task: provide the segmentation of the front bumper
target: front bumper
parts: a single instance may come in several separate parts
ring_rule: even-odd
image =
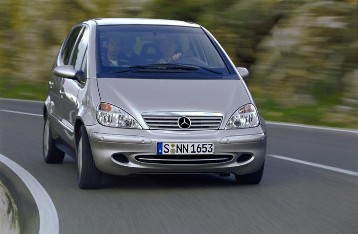
[[[99,125],[93,126],[86,126],[94,160],[98,169],[104,173],[116,175],[143,174],[158,173],[232,173],[240,175],[252,173],[258,171],[263,165],[266,152],[266,148],[267,136],[260,126],[256,128],[249,129],[231,130],[185,131],[140,130],[135,129],[120,129],[110,128]],[[160,157],[156,155],[157,147],[157,142],[196,143],[214,143],[215,150],[215,154],[209,157],[226,157],[228,160],[211,161],[205,160],[205,155],[201,158],[186,156],[186,160],[182,160],[179,155],[172,159],[170,155],[166,157]],[[118,161],[114,156],[116,153],[122,155],[129,160],[125,162]],[[141,160],[142,157],[152,158],[154,160]],[[242,154],[246,157],[242,160]]]

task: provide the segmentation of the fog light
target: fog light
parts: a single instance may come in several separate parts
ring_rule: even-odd
[[[241,154],[237,159],[238,164],[239,163],[243,163],[248,161],[252,159],[253,157],[253,155],[249,153],[243,153],[245,154]]]
[[[112,158],[116,161],[120,163],[125,164],[129,163],[129,159],[124,155],[119,153],[116,153],[112,155]]]

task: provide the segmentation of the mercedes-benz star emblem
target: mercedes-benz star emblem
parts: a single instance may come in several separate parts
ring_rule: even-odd
[[[179,117],[178,124],[179,128],[183,129],[187,129],[190,128],[191,124],[191,122],[189,118],[187,117],[181,117],[180,119]]]

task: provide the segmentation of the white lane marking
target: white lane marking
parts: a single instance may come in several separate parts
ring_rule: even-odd
[[[320,168],[329,170],[346,174],[356,176],[358,176],[358,172],[347,170],[335,167],[325,165],[311,162],[301,160],[287,157],[283,156],[270,154],[271,155],[266,155],[268,156],[279,159],[285,160],[302,164],[311,166]]]
[[[25,115],[36,116],[40,117],[44,116],[42,114],[38,114],[23,112],[15,111],[0,109],[0,111],[5,112],[19,114]]]
[[[293,127],[303,128],[319,130],[332,131],[349,133],[358,134],[358,130],[350,129],[334,128],[328,127],[316,126],[300,124],[291,123],[277,122],[266,121],[267,124],[270,125],[284,126]]]
[[[0,161],[8,167],[17,174],[27,187],[30,191],[37,205],[39,211],[40,221],[40,227],[39,234],[46,234],[50,233],[57,234],[59,233],[59,221],[57,212],[55,207],[50,197],[46,191],[38,181],[27,171],[22,167],[10,159],[1,154],[0,155]]]
[[[0,98],[0,100],[9,101],[25,102],[38,103],[44,103],[44,101],[29,100],[21,99],[4,98]]]

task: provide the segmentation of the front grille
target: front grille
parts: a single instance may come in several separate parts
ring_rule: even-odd
[[[169,114],[165,115],[151,115],[143,114],[142,116],[150,129],[157,130],[216,130],[220,127],[222,120],[222,116],[215,115],[209,116],[211,115],[191,115],[177,114],[173,115]],[[189,128],[184,129],[179,127],[178,120],[183,117],[186,117],[190,119],[191,124]]]
[[[170,156],[162,155],[140,155],[135,157],[136,160],[140,162],[148,163],[165,164],[205,164],[220,163],[227,162],[233,159],[233,155],[168,155]]]

